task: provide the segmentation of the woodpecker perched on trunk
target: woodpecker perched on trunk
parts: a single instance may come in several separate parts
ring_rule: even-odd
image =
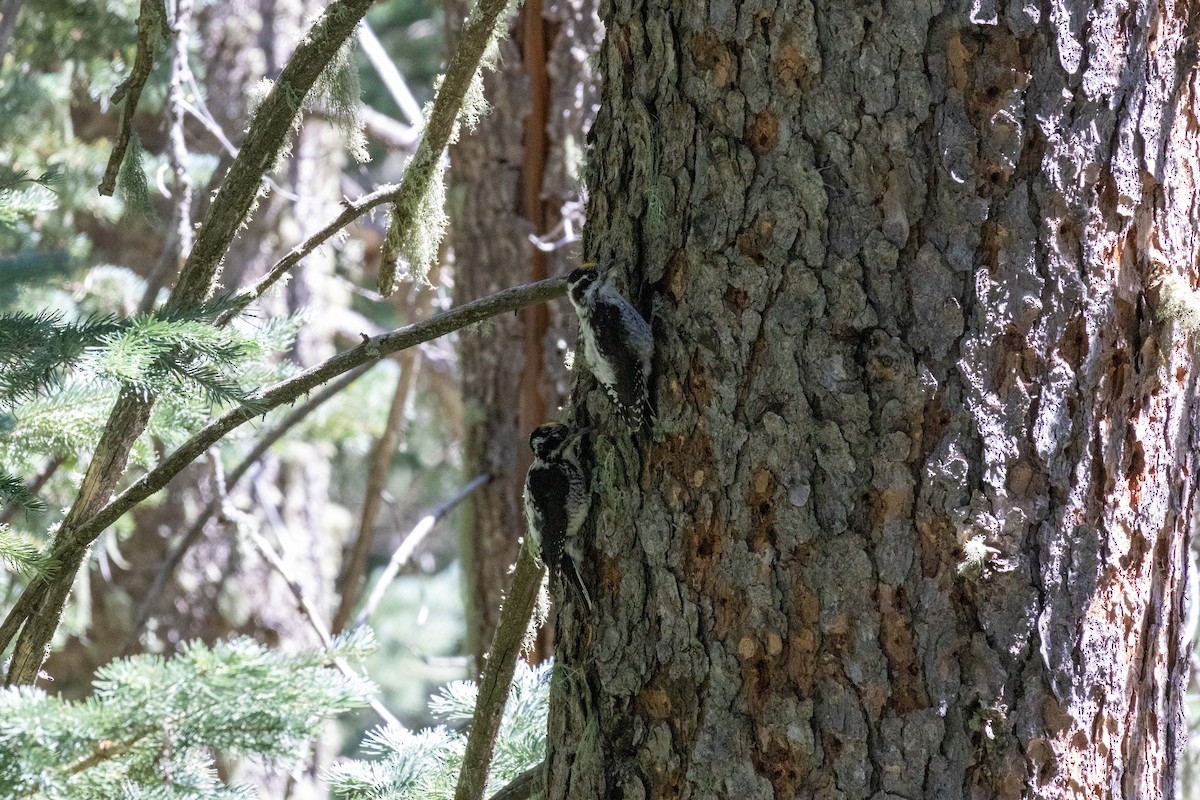
[[[594,265],[586,265],[568,275],[568,294],[580,320],[580,338],[585,359],[596,378],[603,385],[623,416],[633,428],[640,428],[643,421],[651,417],[649,394],[653,340],[651,327],[627,299],[613,287]]]
[[[592,608],[592,601],[577,569],[581,552],[576,536],[588,513],[591,501],[590,481],[577,455],[572,452],[571,444],[590,429],[573,430],[564,424],[551,423],[535,428],[530,437],[530,446],[535,456],[525,481],[524,500],[530,544],[534,553],[546,566],[554,583],[563,578],[570,583],[589,612]]]

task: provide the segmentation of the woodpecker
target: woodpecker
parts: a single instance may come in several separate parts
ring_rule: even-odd
[[[589,612],[593,609],[591,598],[579,574],[577,566],[581,553],[576,536],[590,509],[591,493],[588,477],[577,455],[571,452],[570,445],[590,429],[573,430],[564,424],[548,423],[536,428],[529,437],[534,460],[527,474],[524,491],[524,502],[530,545],[534,554],[546,565],[552,580],[556,582],[564,578],[570,583]]]
[[[653,340],[651,327],[627,299],[611,285],[594,264],[586,264],[568,275],[568,295],[580,319],[580,338],[589,367],[632,427],[640,428],[643,421],[651,416],[648,391],[650,383]]]

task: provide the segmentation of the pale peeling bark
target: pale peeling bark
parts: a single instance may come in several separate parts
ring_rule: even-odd
[[[624,436],[603,393],[591,387],[575,408],[602,431],[595,441],[597,501],[587,579],[599,606],[594,619],[567,619],[552,705],[548,798],[1020,798],[1173,796],[1186,648],[1181,634],[1197,421],[1191,333],[1161,320],[1160,270],[1197,280],[1196,30],[1177,3],[952,5],[803,2],[607,4],[599,68],[605,82],[591,160],[588,256],[620,261],[645,312],[654,311],[657,425],[652,438]]]
[[[508,287],[563,273],[575,266],[577,247],[542,254],[531,243],[528,236],[548,234],[559,223],[562,202],[579,196],[584,131],[593,116],[598,97],[587,55],[599,46],[598,0],[545,0],[524,3],[509,37],[500,39],[497,71],[485,74],[485,93],[493,109],[478,130],[451,147],[450,196],[451,236],[456,256],[456,298],[464,302]],[[564,365],[566,349],[573,344],[574,318],[565,302],[491,320],[483,329],[462,332],[460,350],[467,423],[464,473],[493,475],[495,479],[472,496],[472,517],[463,534],[467,566],[468,646],[480,665],[495,626],[525,525],[521,498],[525,473],[531,460],[527,437],[534,427],[556,417],[574,379]],[[447,2],[447,18],[461,20],[467,4]]]

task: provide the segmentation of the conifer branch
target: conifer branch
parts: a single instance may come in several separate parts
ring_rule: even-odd
[[[98,743],[93,753],[85,758],[75,763],[64,767],[63,771],[67,774],[77,774],[100,764],[107,760],[122,756],[132,751],[135,746],[154,731],[146,730],[118,742],[107,741],[102,743]]]
[[[19,633],[24,622],[33,615],[45,595],[47,584],[43,581],[35,581],[28,584],[17,600],[0,626],[0,655],[4,652],[15,637]],[[11,674],[11,663],[8,672]],[[6,681],[6,686],[11,683]]]
[[[497,737],[507,699],[511,688],[517,660],[542,583],[545,568],[531,553],[528,547],[522,546],[488,656],[484,673],[480,681],[475,709],[454,800],[483,800]]]
[[[0,650],[6,648],[12,637],[16,636],[16,643],[6,677],[6,686],[34,684],[48,652],[49,644],[57,628],[68,597],[74,584],[74,578],[87,553],[87,548],[78,548],[61,553],[52,553],[53,567],[56,571],[55,577],[46,581],[36,581],[27,585],[16,605],[5,620],[0,633]],[[27,616],[18,615],[23,609],[28,609]]]
[[[372,363],[389,354],[417,345],[495,316],[562,296],[567,288],[565,278],[558,277],[501,291],[388,333],[365,339],[361,344],[303,372],[299,375],[266,388],[250,396],[246,404],[230,411],[210,423],[87,520],[74,528],[69,538],[61,537],[55,544],[55,555],[89,545],[102,531],[143,500],[164,487],[177,474],[228,433],[258,415],[292,401],[321,384],[361,365]]]
[[[0,523],[0,563],[5,569],[23,574],[36,581],[42,581],[51,576],[53,565],[48,562],[44,551],[38,542],[12,530],[5,523]]]
[[[364,374],[373,365],[362,365],[330,383],[261,436],[248,453],[227,476],[224,493],[228,494],[277,441],[315,410]],[[219,494],[214,496],[190,526],[175,548],[161,564],[139,607],[122,650],[127,653],[136,642],[161,593],[188,551],[198,542],[206,524],[220,509],[223,499]]]
[[[328,649],[285,655],[243,637],[209,647],[193,641],[169,659],[147,655],[113,661],[97,670],[89,697],[74,701],[33,690],[0,693],[0,716],[5,720],[0,733],[0,791],[5,797],[244,797],[244,793],[222,781],[213,762],[214,751],[260,756],[267,764],[294,765],[298,748],[317,734],[323,721],[361,704],[363,684],[331,669],[335,661],[363,655],[373,644],[367,635],[336,640]]]
[[[32,485],[26,485],[20,478],[0,471],[0,503],[8,506],[0,517],[0,525],[5,524],[18,509],[24,509],[28,511],[40,512],[45,510],[45,503],[38,498],[36,489]]]
[[[130,322],[110,317],[90,317],[80,321],[66,322],[61,312],[42,311],[35,314],[20,311],[0,315],[0,408],[9,408],[26,399],[34,397],[59,381],[62,371],[69,365],[79,360],[88,350],[104,343],[106,339],[128,328]]]
[[[263,176],[273,167],[291,130],[301,102],[328,64],[332,60],[375,0],[337,0],[328,6],[289,59],[269,93],[256,110],[249,130],[209,209],[171,298],[171,303],[202,298],[211,291],[220,262],[258,195]]]
[[[167,16],[163,0],[142,0],[137,21],[138,37],[137,51],[130,75],[116,90],[111,99],[114,104],[124,101],[118,132],[103,176],[98,188],[100,195],[112,196],[132,135],[133,121],[143,88],[152,70],[156,42],[167,28]]]
[[[374,0],[336,0],[327,7],[289,59],[271,91],[257,109],[244,142],[217,192],[168,302],[169,310],[196,306],[211,293],[220,262],[259,194],[262,177],[273,167],[299,113],[301,101],[362,19]],[[87,546],[105,526],[81,533],[80,527],[96,519],[99,511],[114,506],[108,499],[125,470],[130,450],[148,424],[153,397],[125,388],[114,405],[76,497],[55,538],[51,551],[62,568],[51,584],[30,584],[0,627],[0,649],[19,633],[6,680],[9,685],[31,684],[36,680]],[[207,444],[187,459],[187,464],[207,448]],[[331,373],[326,379],[346,370]]]
[[[540,782],[543,778],[545,771],[545,762],[543,761],[521,773],[493,795],[489,800],[528,800],[536,794]]]

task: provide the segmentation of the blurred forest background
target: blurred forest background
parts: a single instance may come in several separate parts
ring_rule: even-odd
[[[433,724],[429,702],[446,683],[478,675],[522,532],[521,485],[529,462],[528,431],[556,414],[573,383],[574,320],[561,300],[503,316],[390,357],[243,426],[101,536],[77,582],[46,668],[48,691],[68,699],[88,696],[97,668],[134,653],[175,654],[191,641],[218,642],[242,633],[287,654],[321,646],[308,615],[320,616],[335,632],[353,629],[374,586],[386,587],[367,611],[379,645],[363,662],[384,706],[412,730]],[[132,124],[134,137],[113,197],[98,195],[124,107],[111,99],[135,64],[141,4],[130,0],[3,1],[0,11],[0,312],[43,312],[68,326],[136,316],[160,305],[238,148],[254,108],[323,3],[306,0],[175,0]],[[586,133],[597,99],[589,58],[602,35],[594,0],[529,0],[512,20],[483,88],[491,110],[450,149],[446,205],[450,225],[432,270],[405,275],[390,298],[375,290],[388,219],[383,206],[301,260],[286,283],[254,304],[233,323],[234,385],[185,379],[159,397],[149,429],[133,452],[135,478],[244,392],[294,375],[363,340],[497,290],[565,273],[578,261],[583,223]],[[372,7],[345,68],[331,67],[328,91],[307,109],[291,146],[225,261],[221,282],[230,293],[250,284],[344,209],[342,204],[398,180],[421,135],[423,112],[468,9],[458,0],[387,0]],[[46,542],[71,502],[122,381],[131,379],[110,335],[80,373],[56,372],[52,392],[6,382],[0,414],[0,472],[21,480],[5,484],[3,556],[13,567]],[[304,760],[309,779],[220,760],[221,769],[261,786],[267,796],[324,796],[327,790],[318,766],[339,753],[353,754],[378,716],[364,708],[341,716],[321,755]],[[32,578],[29,569],[0,572],[6,612]],[[310,608],[304,610],[260,543],[272,545]],[[551,653],[549,624],[528,655],[535,664]],[[1200,747],[1188,752],[1187,785],[1197,786]],[[1200,684],[1193,678],[1189,710],[1200,721]],[[440,695],[443,711],[465,706],[452,692]]]

